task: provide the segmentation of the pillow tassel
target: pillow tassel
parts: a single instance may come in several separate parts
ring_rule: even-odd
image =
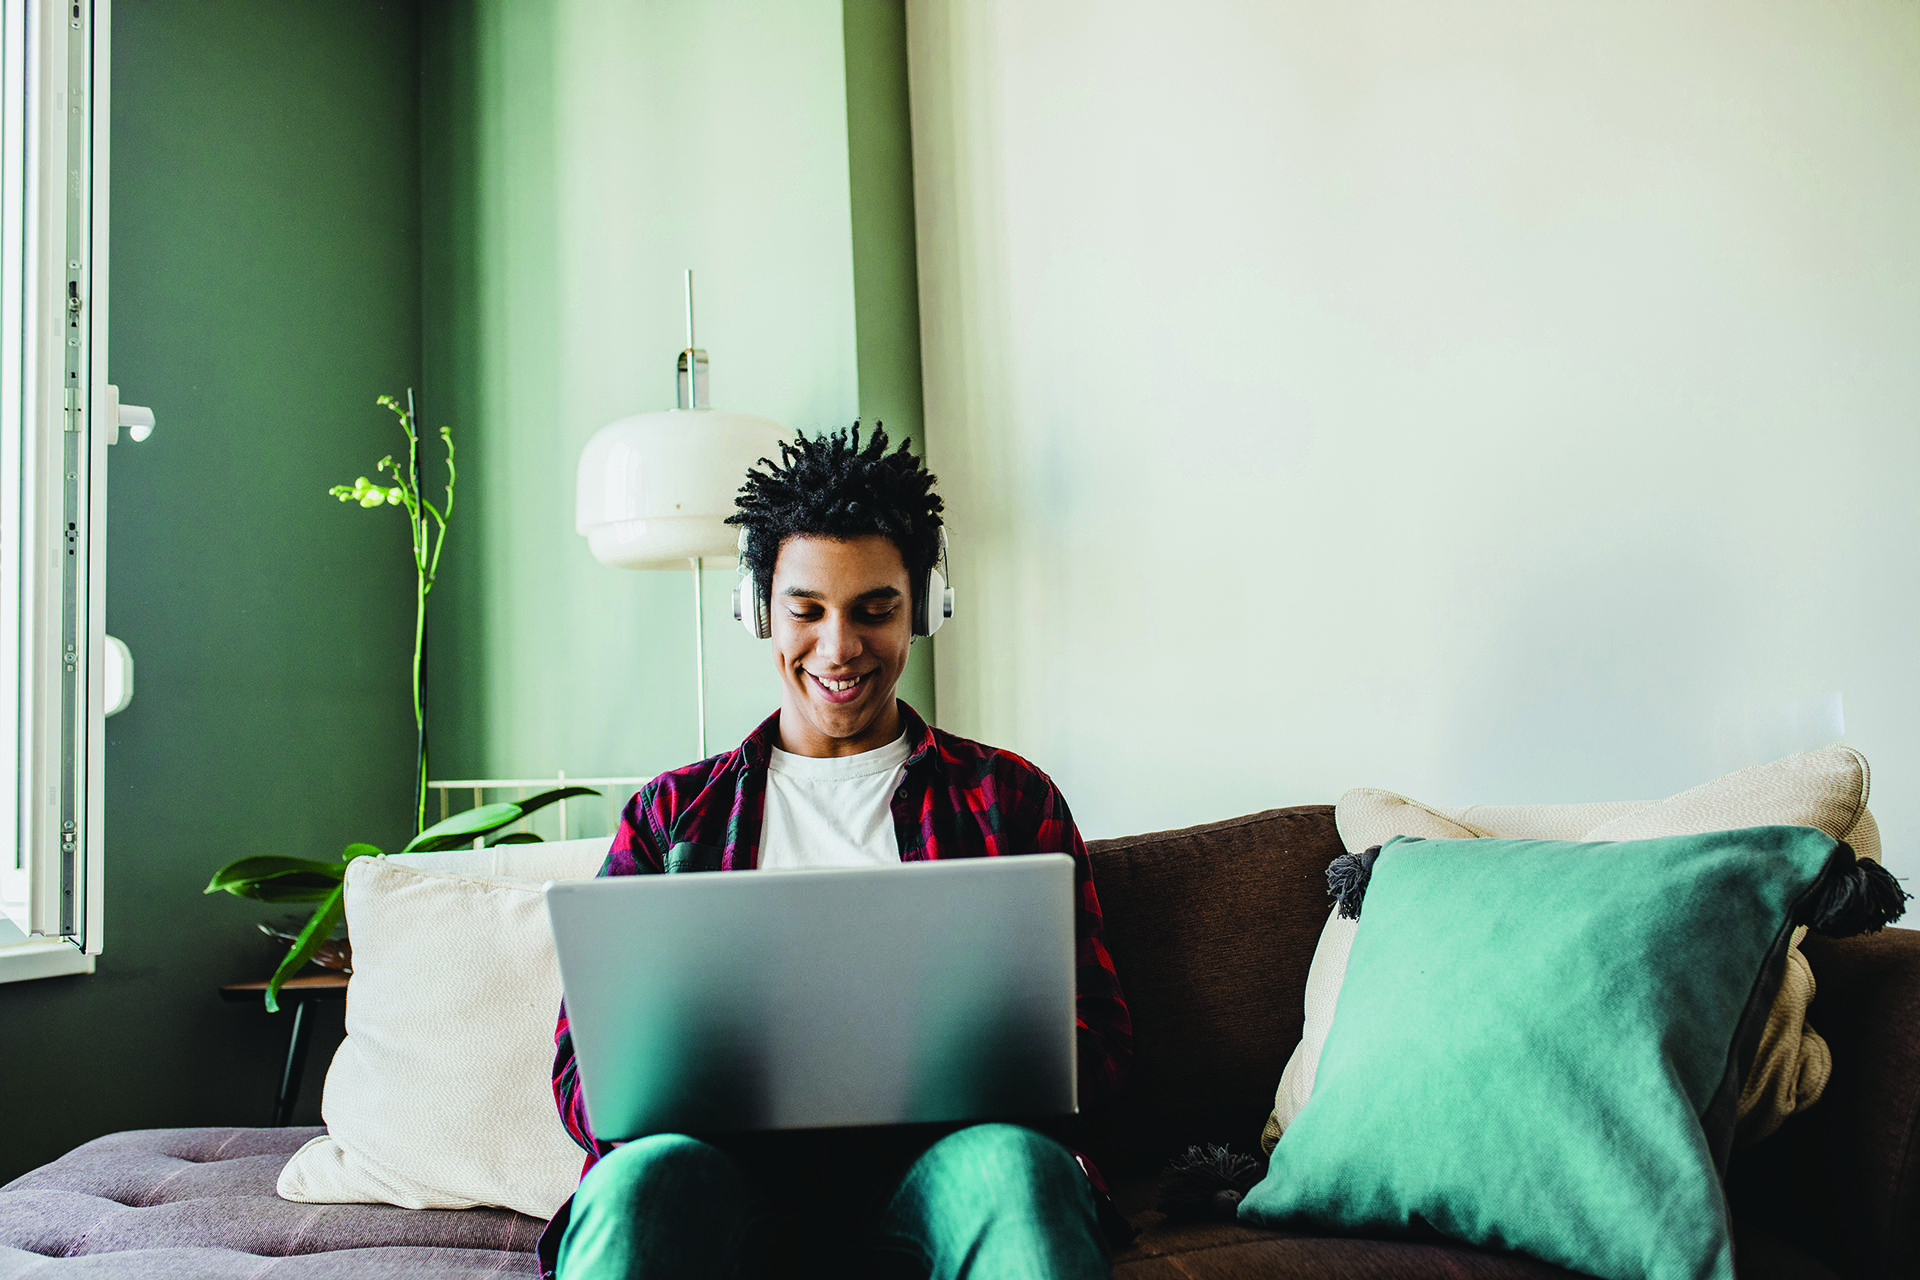
[[[1171,1161],[1161,1176],[1157,1207],[1170,1218],[1190,1220],[1208,1218],[1229,1221],[1235,1219],[1239,1203],[1265,1173],[1260,1162],[1253,1157],[1230,1151],[1227,1147],[1209,1144],[1189,1146],[1184,1153]]]
[[[1825,936],[1841,938],[1879,931],[1902,917],[1909,894],[1901,888],[1899,882],[1876,861],[1856,857],[1850,845],[1838,841],[1832,858],[1796,913],[1799,921]]]
[[[1328,893],[1336,899],[1338,915],[1347,919],[1358,919],[1373,866],[1382,846],[1374,845],[1359,854],[1346,854],[1334,860],[1327,869]]]

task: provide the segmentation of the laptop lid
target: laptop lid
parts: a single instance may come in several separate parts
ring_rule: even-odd
[[[658,1132],[710,1132],[1043,1117],[1077,1110],[1072,858],[1062,853],[920,862],[877,868],[629,876],[549,883],[546,891],[587,1115],[597,1137],[618,1141]]]

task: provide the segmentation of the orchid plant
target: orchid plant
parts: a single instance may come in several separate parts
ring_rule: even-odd
[[[484,842],[489,845],[538,841],[540,836],[524,831],[495,835],[539,809],[574,796],[600,794],[589,787],[560,787],[521,801],[484,805],[426,826],[428,750],[425,714],[425,648],[427,608],[454,503],[456,474],[451,429],[443,426],[438,433],[446,448],[447,479],[443,503],[437,506],[420,492],[420,447],[410,391],[404,409],[394,396],[381,395],[377,402],[394,414],[407,441],[405,466],[391,453],[375,464],[375,475],[392,479],[391,485],[360,476],[350,485],[334,485],[328,492],[343,502],[353,502],[366,509],[398,505],[406,510],[416,577],[414,641],[411,666],[413,711],[416,729],[414,836],[401,853],[429,852]],[[384,851],[367,843],[350,843],[335,862],[273,855],[243,857],[216,870],[204,892],[224,891],[264,903],[318,903],[266,986],[265,1001],[268,1011],[277,1011],[280,988],[315,956],[344,917],[344,876],[347,865],[360,856],[380,856]]]
[[[408,444],[405,468],[390,453],[375,465],[375,473],[391,476],[393,485],[379,484],[362,475],[350,485],[334,485],[328,492],[343,502],[354,502],[367,510],[390,504],[406,507],[416,577],[414,642],[411,667],[412,706],[416,727],[415,832],[425,829],[428,747],[424,707],[424,667],[427,609],[454,504],[456,478],[455,451],[450,428],[442,425],[438,433],[446,448],[447,481],[443,508],[436,506],[421,493],[419,445],[410,390],[405,409],[393,396],[381,395],[377,402],[395,415]]]

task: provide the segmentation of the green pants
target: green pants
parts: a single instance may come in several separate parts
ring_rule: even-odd
[[[927,1146],[897,1175],[898,1160],[872,1159],[858,1136],[816,1135],[798,1148],[807,1156],[769,1159],[750,1145],[738,1152],[682,1135],[658,1135],[627,1143],[596,1163],[576,1193],[558,1255],[558,1280],[665,1280],[802,1275],[930,1277],[934,1280],[1107,1280],[1111,1269],[1089,1186],[1072,1156],[1055,1140],[1014,1125],[988,1124],[961,1129]]]

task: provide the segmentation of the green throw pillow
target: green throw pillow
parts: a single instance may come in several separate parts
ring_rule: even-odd
[[[1880,868],[1813,828],[1780,826],[1627,842],[1394,839],[1374,859],[1342,858],[1329,873],[1347,913],[1361,918],[1312,1098],[1277,1144],[1266,1176],[1239,1206],[1242,1219],[1291,1229],[1415,1236],[1431,1231],[1472,1244],[1515,1250],[1607,1280],[1733,1280],[1731,1238],[1720,1176],[1730,1144],[1740,1077],[1779,981],[1790,933],[1797,922],[1845,935],[1892,921],[1905,895]]]

